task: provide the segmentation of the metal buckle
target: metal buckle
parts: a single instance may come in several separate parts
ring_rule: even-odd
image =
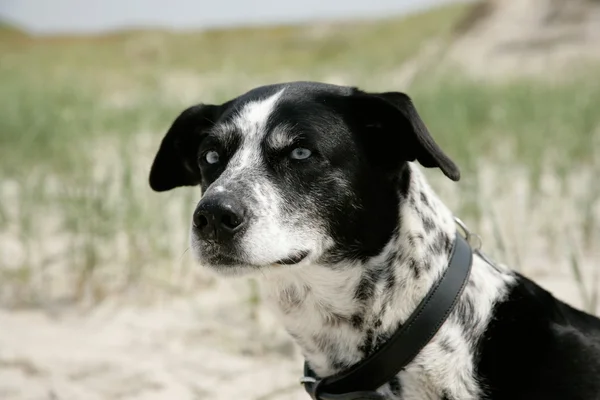
[[[471,232],[464,222],[457,217],[454,217],[455,222],[463,232],[465,239],[469,244],[473,250],[473,252],[483,259],[487,263],[497,271],[502,272],[499,268],[494,261],[493,261],[481,250],[482,246],[482,241],[481,237],[477,234]]]
[[[384,400],[384,396],[374,391],[364,391],[339,394],[332,394],[325,392],[319,392],[317,395],[317,389],[315,386],[318,382],[316,378],[308,376],[304,376],[300,378],[300,383],[305,386],[305,388],[312,399],[317,400]]]
[[[317,380],[315,378],[307,376],[304,376],[300,378],[300,384],[304,385],[308,383],[309,383],[313,384],[317,382]]]
[[[457,217],[454,217],[455,222],[460,228],[462,230],[466,240],[474,251],[480,251],[482,245],[482,241],[481,237],[477,234],[471,232],[464,222]]]

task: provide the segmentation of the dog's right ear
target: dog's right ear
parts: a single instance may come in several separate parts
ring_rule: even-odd
[[[163,139],[156,155],[150,171],[149,180],[150,187],[157,192],[167,191],[180,186],[194,186],[201,183],[201,175],[197,160],[197,153],[202,139],[208,129],[212,127],[221,114],[223,106],[200,104],[189,108],[182,112],[175,120]]]

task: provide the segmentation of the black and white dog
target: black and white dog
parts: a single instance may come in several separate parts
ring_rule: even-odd
[[[414,161],[428,168],[438,168],[451,180],[459,180],[459,168],[435,143],[408,96],[399,92],[368,93],[355,88],[308,82],[296,82],[259,87],[221,105],[196,105],[184,111],[174,122],[162,142],[149,175],[151,188],[162,192],[176,187],[201,185],[203,195],[193,214],[191,245],[198,262],[224,275],[258,272],[270,300],[290,335],[296,340],[312,370],[321,378],[337,373],[362,360],[387,340],[404,323],[448,265],[456,230],[453,214],[431,189]],[[564,304],[531,281],[501,265],[493,266],[475,253],[468,282],[452,312],[437,333],[407,367],[377,390],[384,398],[409,400],[530,399],[600,400],[600,320]]]

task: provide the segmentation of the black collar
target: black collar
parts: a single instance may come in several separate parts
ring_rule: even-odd
[[[388,382],[409,364],[436,334],[455,306],[468,280],[471,268],[473,253],[467,241],[457,231],[452,254],[448,267],[440,279],[431,289],[408,319],[394,334],[390,339],[369,356],[346,370],[331,376],[319,379],[305,361],[304,370],[305,377],[301,380],[313,400],[351,400],[355,399],[380,400],[384,398],[375,391]]]

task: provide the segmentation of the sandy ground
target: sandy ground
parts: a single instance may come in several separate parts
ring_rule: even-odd
[[[78,399],[100,400],[117,399],[228,399],[305,399],[298,380],[301,369],[301,359],[287,337],[268,321],[269,315],[259,308],[258,317],[251,318],[250,313],[236,310],[250,308],[229,299],[238,298],[241,282],[228,282],[191,299],[172,300],[146,308],[107,303],[87,311],[71,308],[51,312],[39,310],[11,312],[0,310],[0,400]],[[221,300],[215,305],[214,298]]]
[[[301,372],[301,358],[297,350],[264,307],[259,307],[255,316],[247,310],[251,308],[238,300],[245,287],[243,281],[227,281],[193,298],[172,300],[150,307],[137,307],[109,302],[87,311],[71,308],[55,310],[0,311],[0,400],[72,400],[197,399],[230,400],[307,399],[297,380]],[[539,278],[539,282],[573,305],[580,306],[581,300],[576,286],[567,274],[553,273]]]

